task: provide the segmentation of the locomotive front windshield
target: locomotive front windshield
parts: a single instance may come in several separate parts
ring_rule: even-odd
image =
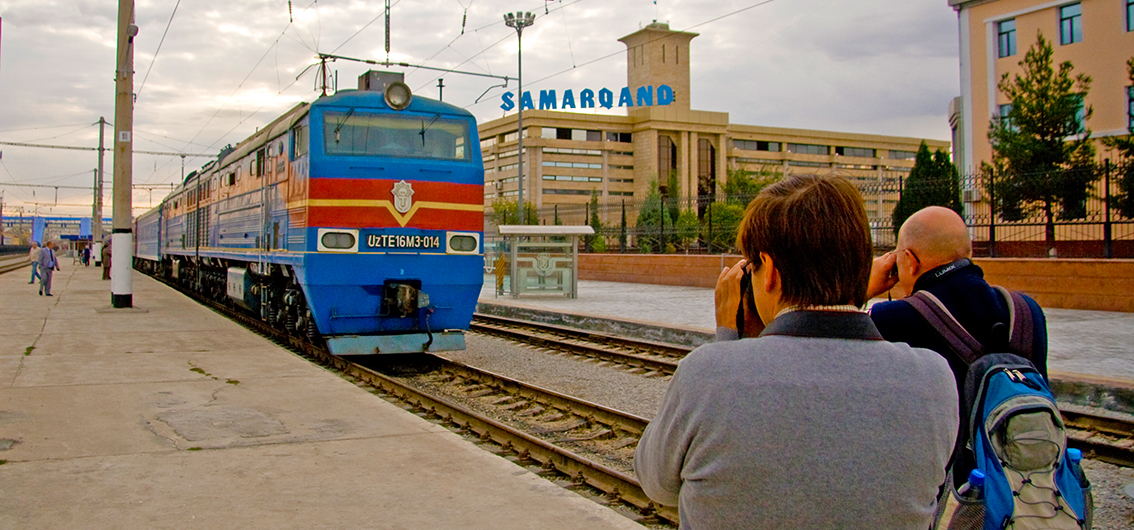
[[[325,112],[324,117],[324,141],[326,154],[333,156],[377,156],[465,161],[469,160],[469,134],[467,121],[442,118],[440,114],[429,116],[413,116],[382,114],[368,114],[351,109],[345,112]]]

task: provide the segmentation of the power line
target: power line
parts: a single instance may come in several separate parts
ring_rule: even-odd
[[[6,145],[22,147],[43,148],[67,150],[98,151],[98,147],[64,146],[60,145],[36,144],[17,142],[6,142],[0,141],[0,145]],[[210,158],[216,156],[212,154],[172,152],[155,151],[133,150],[132,153],[137,154],[172,156],[199,158]]]
[[[33,188],[73,189],[82,190],[91,190],[93,186],[78,186],[58,185],[36,184],[27,184],[16,182],[0,182],[0,186],[13,186]],[[169,183],[167,184],[147,185],[135,184],[130,187],[133,189],[142,189],[146,190],[163,189],[173,189],[177,184]]]
[[[740,13],[748,10],[775,2],[777,0],[765,0],[739,9],[711,19],[687,27],[679,31],[684,32]],[[625,53],[624,49],[608,54],[561,71],[557,72],[531,82],[532,84],[539,83],[566,73],[579,67],[586,66]],[[650,40],[647,44],[667,37],[663,35]],[[469,108],[479,103],[473,103],[462,108]]]
[[[181,0],[177,0],[165,29],[149,66],[141,84],[138,89],[134,94],[135,100],[139,97],[151,71],[166,37]]]

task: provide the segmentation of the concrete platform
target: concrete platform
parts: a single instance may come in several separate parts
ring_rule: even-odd
[[[526,295],[518,299],[496,295],[491,279],[487,277],[480,298],[479,311],[616,333],[687,345],[698,345],[712,340],[715,330],[714,292],[706,288],[579,280],[577,298]],[[1070,403],[1089,406],[1104,406],[1118,412],[1134,413],[1134,313],[1057,309],[1046,309],[1049,337],[1049,370],[1056,392],[1065,392],[1064,398]]]
[[[139,273],[134,275],[134,311],[109,310],[109,282],[100,281],[100,269],[68,266],[55,275],[54,298],[40,297],[23,273],[0,275],[0,460],[0,529],[82,528],[272,528],[493,528],[642,528],[633,521],[481,449],[457,435],[386,402],[226,320]]]

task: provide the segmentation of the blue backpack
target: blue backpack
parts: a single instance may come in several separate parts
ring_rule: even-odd
[[[1090,529],[1093,504],[1089,484],[1080,465],[1069,457],[1066,434],[1061,415],[1047,382],[1028,359],[1013,353],[985,353],[982,347],[931,293],[921,291],[907,299],[970,366],[960,406],[967,420],[962,426],[947,480],[939,499],[935,529],[959,530],[1031,528],[1056,529]],[[1029,356],[1032,348],[1032,322],[1030,309],[1020,294],[998,287],[1010,307],[1009,350]],[[969,477],[974,468],[984,474],[983,484],[976,487],[967,483],[958,489],[956,477]]]

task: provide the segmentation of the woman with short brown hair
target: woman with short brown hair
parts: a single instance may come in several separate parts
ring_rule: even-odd
[[[792,176],[765,189],[747,208],[737,241],[746,259],[721,272],[717,287],[718,342],[699,347],[680,362],[659,411],[643,435],[636,452],[635,467],[645,492],[658,503],[680,506],[681,528],[855,528],[928,529],[958,427],[955,383],[947,364],[934,352],[885,342],[864,311],[872,250],[869,227],[860,195],[850,183],[840,177]],[[749,334],[760,336],[738,341],[738,324]],[[750,295],[742,297],[742,284],[750,285]],[[751,310],[738,311],[743,297]]]

